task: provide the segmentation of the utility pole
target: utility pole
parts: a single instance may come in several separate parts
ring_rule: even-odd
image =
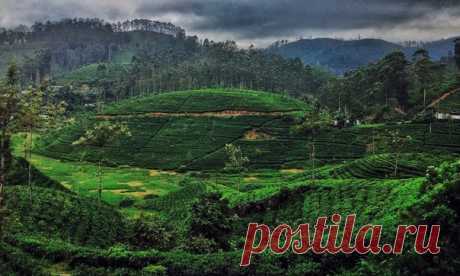
[[[424,109],[426,106],[426,89],[424,89]]]
[[[316,149],[314,141],[311,145],[311,149],[310,158],[312,165],[312,172],[311,176],[313,183],[315,180],[315,163]]]

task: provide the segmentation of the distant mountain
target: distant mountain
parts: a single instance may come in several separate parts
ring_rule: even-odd
[[[379,39],[342,40],[326,38],[319,38],[317,39],[303,39],[293,42],[288,43],[284,42],[277,42],[270,46],[267,50],[274,53],[277,53],[285,57],[294,58],[298,57],[306,64],[322,66],[337,74],[342,74],[345,72],[381,59],[384,56],[394,51],[399,50],[405,53],[409,59],[417,48],[415,47],[409,47]],[[453,51],[453,42],[454,38],[446,39],[422,44],[421,46],[429,51],[432,58],[438,61],[441,57],[449,55],[449,51]]]
[[[431,42],[428,42],[423,45],[423,49],[424,48],[429,51],[430,55],[433,59],[438,60],[443,57],[450,56],[448,55],[453,55],[454,49],[454,40],[460,37],[451,37],[453,38],[444,39]]]

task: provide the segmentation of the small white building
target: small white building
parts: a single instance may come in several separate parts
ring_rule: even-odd
[[[454,113],[448,113],[436,112],[435,114],[435,118],[439,120],[460,120],[460,114]]]

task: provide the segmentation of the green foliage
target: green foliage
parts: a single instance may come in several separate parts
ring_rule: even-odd
[[[201,113],[208,112],[231,111],[275,112],[285,112],[300,111],[309,108],[304,103],[289,97],[277,94],[257,91],[232,89],[201,89],[203,90],[181,91],[164,93],[154,96],[129,99],[119,103],[106,107],[104,113],[110,115],[124,115],[131,114],[160,112],[171,113],[178,112],[183,113],[192,112]]]
[[[288,151],[284,148],[293,149],[301,144],[294,135],[289,133],[289,128],[297,114],[296,110],[309,109],[306,105],[291,99],[285,99],[280,96],[262,92],[209,90],[169,93],[154,97],[127,101],[105,109],[116,115],[102,115],[75,124],[67,128],[44,138],[39,152],[54,157],[79,160],[82,152],[86,152],[85,160],[98,162],[101,155],[113,165],[127,165],[150,168],[183,170],[208,168],[213,169],[224,167],[227,159],[224,148],[226,144],[235,143],[253,161],[249,166],[262,167],[269,163],[274,167],[282,165],[292,159],[300,158],[294,150]],[[89,145],[75,145],[69,149],[69,144],[83,136],[88,126],[98,125],[101,121],[107,124],[126,124],[132,136],[128,139],[115,138],[107,145],[99,148]],[[252,140],[244,138],[247,132],[257,130],[280,139],[260,139]],[[226,110],[226,114],[218,113]],[[287,156],[288,152],[294,156]]]
[[[160,265],[150,265],[143,268],[142,272],[148,274],[146,275],[159,276],[167,275],[167,271],[165,267]]]
[[[410,224],[419,225],[441,225],[441,233],[438,245],[440,246],[441,252],[439,256],[430,254],[419,255],[414,253],[405,254],[401,256],[384,259],[380,257],[368,263],[372,267],[374,271],[379,274],[383,271],[408,275],[416,273],[423,275],[454,275],[459,269],[459,254],[458,250],[460,242],[457,234],[460,229],[459,208],[460,196],[459,198],[460,184],[460,166],[458,161],[456,162],[446,162],[436,168],[430,168],[430,174],[433,174],[426,179],[419,194],[414,204],[407,206],[402,215]],[[378,266],[385,262],[385,268]]]
[[[12,43],[19,38],[47,44],[56,39],[56,45],[36,52],[22,67],[22,75],[12,66],[5,86],[1,87],[0,121],[3,131],[11,114],[21,114],[8,130],[2,150],[12,167],[6,180],[19,186],[7,188],[7,224],[8,235],[0,243],[0,269],[3,273],[40,274],[64,263],[64,271],[77,275],[313,275],[414,274],[422,268],[428,274],[452,274],[458,271],[459,163],[440,163],[460,153],[460,125],[454,122],[415,122],[332,128],[333,121],[358,118],[373,121],[408,118],[426,104],[454,86],[453,70],[430,60],[427,51],[419,50],[410,64],[401,52],[392,53],[376,63],[336,78],[302,63],[299,59],[289,60],[255,49],[239,50],[233,42],[199,42],[174,26],[142,20],[109,25],[97,20],[78,20],[35,24],[32,33],[0,35],[0,42]],[[442,246],[446,253],[441,257],[405,255],[392,258],[369,256],[260,255],[254,258],[254,264],[246,270],[238,266],[245,227],[249,221],[272,225],[314,223],[318,216],[329,216],[335,213],[346,215],[356,212],[359,224],[382,224],[386,230],[384,240],[391,240],[395,227],[400,224],[443,224]],[[74,123],[44,136],[34,151],[60,160],[39,156],[30,159],[40,169],[31,171],[37,187],[29,199],[24,188],[24,170],[29,164],[21,159],[10,159],[9,135],[15,130],[50,126],[40,120],[59,112],[59,97],[70,101],[81,99],[79,104],[112,101],[118,101]],[[21,99],[17,85],[21,83],[37,83],[58,71],[63,72],[54,84],[65,86],[52,91],[44,85],[41,90],[27,90]],[[109,203],[95,204],[92,199],[102,169],[106,171],[105,192],[99,186],[100,196]],[[457,93],[440,102],[439,110],[456,111]],[[380,155],[370,155],[369,146],[373,136],[383,139]],[[45,108],[42,102],[45,94],[51,98],[54,108]],[[193,172],[185,175],[155,170],[151,168]],[[298,168],[296,173],[270,170],[274,168]],[[201,87],[241,87],[237,89],[216,89],[194,90]],[[283,93],[274,94],[241,89],[245,87]],[[311,94],[316,94],[327,108],[320,108]],[[173,35],[154,33],[158,25]],[[116,208],[135,218],[128,222]],[[284,93],[302,98],[309,104],[287,97]],[[60,181],[79,195],[67,191],[55,180]],[[329,110],[340,110],[336,119]],[[102,168],[102,156],[110,167]],[[100,162],[98,167],[82,161]],[[83,46],[73,47],[76,40]],[[231,172],[218,172],[225,167]]]
[[[225,146],[225,150],[227,154],[229,160],[226,164],[224,170],[226,170],[234,172],[241,172],[245,167],[245,163],[249,163],[249,159],[243,155],[243,152],[242,152],[240,147],[232,144],[226,144]]]
[[[32,257],[11,245],[0,241],[0,270],[2,271],[2,275],[16,275],[20,274],[25,275],[48,275],[42,268],[44,264],[41,262],[33,259]]]
[[[201,195],[205,194],[207,189],[206,185],[204,183],[197,181],[190,181],[182,188],[176,191],[169,193],[164,196],[152,199],[147,199],[142,203],[138,206],[143,209],[159,211],[167,215],[169,219],[175,222],[183,221],[185,219],[190,215],[190,209],[191,207]]]
[[[394,178],[394,163],[395,157],[390,154],[376,154],[378,155],[373,155],[330,168],[319,174],[319,177],[324,178],[330,178],[330,177],[346,179],[353,178],[369,179],[378,178]],[[400,156],[398,167],[397,179],[419,177],[424,176],[428,167],[432,165],[437,165],[446,160],[452,159],[448,156],[442,155],[409,153],[405,153]]]
[[[230,244],[228,239],[232,232],[235,219],[233,211],[229,208],[228,203],[225,199],[221,199],[221,195],[216,193],[213,193],[205,195],[197,202],[192,206],[188,232],[188,237],[190,237],[191,241],[187,246],[189,250],[196,253],[205,252],[211,252],[220,249],[226,250],[230,249]],[[199,251],[204,249],[204,251]]]
[[[302,132],[311,134],[315,134],[322,129],[324,129],[332,126],[334,121],[332,114],[325,108],[321,108],[317,107],[303,115],[302,122],[294,127],[294,131]]]
[[[80,145],[85,144],[94,146],[98,147],[102,147],[108,144],[113,142],[113,141],[121,136],[125,136],[127,137],[132,136],[127,126],[123,124],[112,124],[109,122],[104,121],[99,123],[92,129],[87,130],[84,135],[74,142],[72,145]]]
[[[455,122],[434,122],[430,125],[423,123],[415,123],[393,124],[339,129],[335,128],[325,128],[318,131],[313,135],[291,131],[297,123],[297,115],[269,116],[244,116],[228,117],[196,116],[184,114],[183,116],[116,116],[109,119],[114,123],[119,122],[127,124],[132,135],[129,139],[119,139],[105,147],[99,148],[81,145],[69,147],[72,142],[82,136],[85,123],[75,125],[63,130],[52,136],[44,137],[42,148],[37,151],[51,157],[80,161],[82,152],[86,152],[85,160],[98,162],[101,154],[113,165],[127,165],[139,167],[175,170],[197,170],[222,169],[228,159],[224,148],[226,143],[238,146],[251,161],[246,165],[250,169],[259,168],[302,167],[309,163],[308,146],[315,142],[317,164],[354,160],[366,156],[373,137],[389,137],[389,131],[399,131],[401,137],[412,136],[412,142],[403,148],[403,152],[415,151],[429,153],[454,153],[459,152],[458,142],[460,138],[459,124]],[[252,132],[269,135],[270,139],[246,138],[247,134]],[[86,124],[92,125],[100,120],[93,119]],[[393,152],[392,148],[385,148],[382,152]]]
[[[428,53],[417,54],[412,62],[408,62],[402,52],[393,52],[376,62],[346,73],[343,78],[336,79],[321,87],[317,93],[321,103],[334,110],[347,110],[351,117],[371,122],[387,122],[397,120],[409,119],[422,110],[429,104],[446,93],[457,88],[456,71],[453,67],[429,60]]]
[[[405,224],[409,220],[401,216],[402,211],[416,203],[417,194],[424,180],[423,178],[415,178],[403,180],[355,179],[340,180],[326,179],[318,179],[314,182],[308,182],[304,179],[310,177],[306,176],[297,176],[277,185],[270,186],[250,192],[239,198],[233,198],[232,203],[245,222],[252,222],[265,223],[269,225],[278,225],[284,223],[295,225],[302,223],[315,223],[318,216],[330,216],[335,213],[341,214],[343,218],[350,214],[357,214],[357,225],[372,224],[379,224],[384,225],[384,229],[388,229],[385,238],[391,237],[392,232],[399,223]]]
[[[28,180],[27,177],[27,171],[29,166],[29,162],[22,158],[14,158],[10,169],[6,177],[8,185],[26,185]],[[41,171],[34,167],[33,166],[31,172],[32,180],[32,184],[35,186],[54,189],[68,192],[68,190],[58,182],[50,178],[41,172]]]
[[[160,250],[167,250],[173,248],[175,245],[174,237],[175,233],[166,225],[165,220],[160,217],[156,216],[151,216],[145,215],[141,213],[140,217],[133,222],[132,229],[128,232],[130,232],[129,243],[139,249],[143,250],[152,248]]]
[[[9,227],[15,232],[40,234],[46,237],[57,237],[71,241],[80,244],[86,244],[96,246],[108,246],[118,241],[122,241],[125,236],[125,221],[119,213],[107,205],[103,205],[97,208],[96,203],[89,199],[51,189],[35,187],[32,193],[32,200],[30,200],[26,188],[21,186],[11,187],[6,190],[7,207],[10,211],[8,220],[10,223]]]

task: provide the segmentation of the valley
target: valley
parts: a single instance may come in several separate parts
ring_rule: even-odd
[[[218,42],[189,35],[182,28],[169,23],[140,19],[109,23],[99,19],[77,18],[35,23],[28,29],[0,31],[0,275],[455,275],[459,270],[460,188],[460,99],[459,95],[460,41],[444,40],[404,46],[375,39],[351,40],[317,39],[278,43],[268,48],[238,47],[235,41]],[[398,225],[441,225],[440,253],[436,255],[413,252],[414,236],[408,235],[401,254],[272,254],[268,251],[252,256],[251,266],[240,267],[247,227],[251,223],[298,226],[305,223],[314,225],[319,217],[329,217],[356,214],[356,226],[379,225],[384,229],[381,244],[392,243]],[[336,234],[340,240],[345,233],[341,230]]]

